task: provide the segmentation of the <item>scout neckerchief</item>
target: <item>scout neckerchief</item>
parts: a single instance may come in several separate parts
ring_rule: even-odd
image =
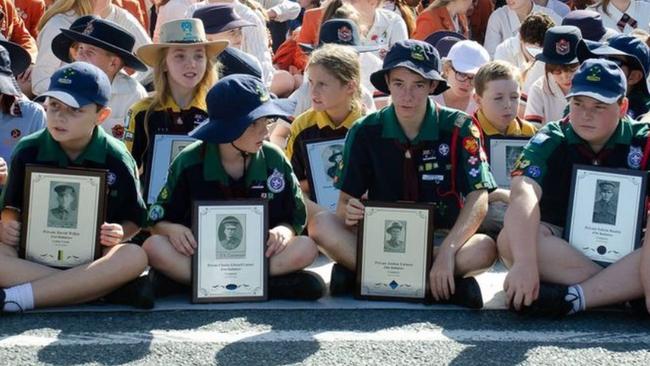
[[[405,143],[401,143],[395,139],[394,142],[398,149],[404,153],[403,176],[403,193],[402,200],[407,201],[417,201],[419,196],[419,181],[416,167],[415,166],[415,156],[421,152],[423,143],[419,143],[416,145],[412,145],[409,141]]]
[[[620,30],[622,33],[624,30],[626,25],[628,25],[632,28],[636,29],[638,24],[637,21],[628,14],[627,13],[623,13],[623,15],[619,21],[617,22],[617,26]]]

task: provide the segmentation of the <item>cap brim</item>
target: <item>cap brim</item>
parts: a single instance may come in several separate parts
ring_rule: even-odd
[[[147,65],[154,68],[158,53],[167,48],[174,47],[189,47],[202,46],[206,47],[206,56],[212,59],[217,56],[229,45],[229,41],[223,40],[216,40],[218,41],[213,41],[194,43],[165,43],[142,45],[136,52],[137,56]]]
[[[241,19],[242,20],[236,20],[226,24],[220,27],[206,27],[204,31],[208,34],[213,34],[220,33],[234,29],[238,28],[255,26],[255,24],[245,20]]]
[[[600,90],[603,94],[595,92],[593,88],[588,90],[581,90],[570,93],[566,96],[567,99],[573,97],[579,96],[583,96],[590,97],[599,101],[606,104],[612,104],[617,102],[622,96],[618,95],[608,97],[606,94],[612,94],[605,90]]]
[[[9,41],[4,41],[0,40],[0,45],[6,48],[9,54],[10,59],[11,63],[11,69],[13,74],[17,75],[21,74],[28,69],[31,64],[32,60],[29,52],[17,44]]]
[[[92,45],[115,54],[121,58],[126,66],[138,71],[146,71],[147,68],[134,54],[127,50],[120,48],[96,38],[74,31],[67,29],[61,29],[62,34],[73,41]]]
[[[188,134],[190,136],[203,141],[216,144],[232,142],[241,136],[244,132],[255,120],[265,117],[277,117],[287,119],[292,115],[283,109],[283,100],[279,99],[271,99],[246,115],[238,119],[217,119],[207,120]]]
[[[357,53],[374,52],[380,49],[380,46],[368,45],[367,46],[361,45],[357,46],[353,45],[333,43],[334,44],[345,46],[354,49]],[[312,45],[303,43],[298,43],[304,53],[309,54],[317,49],[320,45],[316,47]]]
[[[82,97],[73,97],[70,93],[62,91],[54,90],[50,90],[38,96],[36,99],[43,100],[47,97],[51,97],[56,99],[73,108],[79,108],[86,105],[93,103],[93,102],[89,100]]]
[[[444,92],[449,88],[445,80],[437,70],[432,69],[426,72],[423,71],[410,61],[405,61],[377,71],[371,74],[370,79],[373,86],[378,90],[386,94],[390,94],[386,83],[385,76],[389,71],[399,67],[403,67],[408,69],[413,72],[417,73],[425,79],[439,81],[438,85],[430,95],[437,95]]]

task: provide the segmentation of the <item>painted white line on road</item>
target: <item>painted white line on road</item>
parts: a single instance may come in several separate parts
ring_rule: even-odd
[[[263,342],[315,342],[324,343],[353,341],[390,342],[450,342],[467,343],[487,341],[495,342],[571,344],[579,343],[594,344],[650,344],[650,333],[598,332],[565,332],[473,330],[383,330],[372,332],[334,331],[262,331],[232,332],[177,330],[171,331],[156,330],[149,332],[131,332],[59,334],[0,335],[0,349],[17,346],[40,347],[52,345],[61,346],[103,345],[193,343],[209,343],[230,344],[238,342],[258,343]]]

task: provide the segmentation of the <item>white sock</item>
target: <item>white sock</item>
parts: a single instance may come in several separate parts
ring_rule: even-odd
[[[583,291],[580,285],[573,285],[568,288],[568,292],[566,296],[565,295],[565,300],[571,303],[573,307],[569,314],[574,314],[578,312],[586,310],[586,303]]]
[[[4,290],[5,294],[5,301],[3,310],[7,312],[14,312],[25,311],[30,310],[34,308],[34,299],[32,287],[31,283],[27,283],[25,284],[19,285],[8,288]]]

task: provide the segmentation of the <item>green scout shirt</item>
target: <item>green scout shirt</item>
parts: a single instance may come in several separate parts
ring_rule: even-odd
[[[472,191],[480,189],[495,189],[496,184],[490,171],[480,138],[480,131],[467,113],[429,103],[419,134],[410,142],[399,124],[393,105],[358,120],[350,130],[346,139],[343,161],[340,163],[337,175],[336,187],[354,197],[361,197],[367,190],[369,200],[394,202],[404,199],[405,185],[411,178],[403,176],[403,167],[407,158],[404,147],[409,145],[415,148],[411,156],[417,168],[418,202],[429,202],[435,206],[435,224],[437,228],[452,228],[460,211],[459,200]],[[455,174],[456,194],[451,192],[452,156],[455,156]],[[459,129],[456,141],[451,141],[455,127]]]
[[[40,131],[23,138],[15,148],[6,186],[2,193],[2,208],[9,206],[23,209],[23,193],[25,185],[25,164],[32,164],[62,168],[77,167],[108,170],[107,176],[108,194],[106,216],[106,222],[113,223],[132,222],[139,226],[143,225],[146,212],[146,208],[140,190],[140,186],[135,162],[122,142],[106,134],[101,127],[95,127],[91,140],[82,153],[74,161],[70,161],[67,155],[46,129]]]
[[[551,122],[545,125],[529,142],[525,147],[511,174],[513,176],[526,176],[537,182],[542,189],[543,193],[540,203],[541,220],[555,225],[562,226],[566,225],[566,214],[568,206],[573,166],[579,164],[618,168],[641,169],[648,170],[648,167],[641,167],[643,153],[650,129],[647,124],[637,123],[626,117],[620,121],[618,126],[602,150],[597,154],[592,151],[587,142],[576,134],[570,123],[562,122]]]
[[[248,198],[259,198],[268,199],[269,228],[282,224],[290,224],[297,234],[302,233],[306,220],[306,212],[298,181],[293,172],[290,164],[280,149],[269,143],[265,142],[260,150],[252,158],[242,179],[234,181],[227,174],[221,162],[218,145],[198,141],[186,147],[176,158],[169,169],[167,182],[159,194],[157,202],[149,208],[149,219],[151,225],[163,220],[191,227],[192,201],[205,200],[222,200]]]

